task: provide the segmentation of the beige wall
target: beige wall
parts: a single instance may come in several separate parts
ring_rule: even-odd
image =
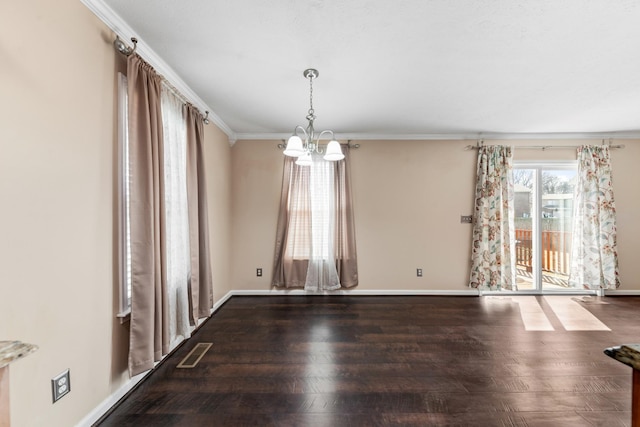
[[[115,320],[117,267],[114,240],[117,161],[115,135],[115,101],[116,71],[125,64],[112,47],[113,34],[78,0],[8,0],[0,6],[0,235],[0,340],[20,340],[40,346],[36,353],[11,365],[11,406],[13,426],[70,426],[76,424],[129,380],[126,371],[128,327]],[[226,136],[213,126],[205,126],[205,145],[211,228],[215,295],[218,299],[229,291],[230,149]],[[52,405],[50,379],[68,367],[71,371],[71,393]]]
[[[616,201],[618,244],[621,290],[640,290],[640,264],[639,260],[640,246],[640,223],[638,214],[640,210],[640,140],[618,142],[625,145],[625,149],[612,150],[612,161],[614,189]]]
[[[233,288],[239,290],[266,290],[270,288],[279,196],[282,177],[282,152],[276,148],[278,143],[273,141],[261,141],[257,142],[237,141],[232,148],[232,202],[231,207],[233,220],[232,222],[231,269]],[[256,277],[256,268],[263,268],[263,277]]]
[[[231,149],[227,136],[213,124],[204,125],[205,135],[204,147],[205,161],[205,170],[207,183],[210,245],[212,264],[214,302],[218,302],[223,297],[232,289],[230,270],[231,254],[229,250],[231,243]]]
[[[468,280],[471,224],[460,224],[460,215],[472,214],[476,158],[477,151],[464,149],[471,141],[359,141],[361,148],[353,151],[351,160],[360,280],[359,290],[427,290],[464,291]],[[232,274],[235,290],[269,290],[282,169],[282,154],[274,141],[238,141],[232,149],[233,197],[233,237]],[[640,182],[640,141],[615,141],[627,145],[623,150],[611,150],[617,201],[621,279],[623,286],[620,290],[640,290],[640,266],[634,259],[640,237],[640,224],[633,220],[640,206],[636,182]],[[575,160],[575,149],[531,150],[515,148],[514,160]],[[594,141],[535,141],[484,141],[488,144],[505,143],[517,146],[540,145],[577,145]],[[259,279],[255,274],[255,267],[265,268],[265,276]],[[416,268],[424,268],[424,277],[416,278]]]

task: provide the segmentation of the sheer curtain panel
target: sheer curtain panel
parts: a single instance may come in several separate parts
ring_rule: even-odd
[[[507,146],[492,145],[479,147],[477,166],[477,174],[473,220],[470,287],[476,288],[501,289],[516,290],[515,232],[514,223],[512,159],[512,148]]]
[[[309,259],[309,263],[305,281],[304,289],[308,291],[327,291],[340,289],[340,282],[336,266],[336,259],[334,253],[336,210],[335,203],[334,166],[333,162],[325,161],[320,154],[314,154],[312,164],[308,167],[310,171],[309,190],[311,221],[311,235]]]
[[[576,288],[587,289],[614,289],[620,286],[618,269],[616,215],[612,182],[612,172],[609,146],[582,146],[577,149],[578,159],[578,179],[576,187],[572,239],[572,252],[569,285]]]
[[[163,173],[165,185],[164,200],[166,223],[166,268],[168,316],[170,344],[170,349],[174,348],[178,343],[191,335],[191,329],[189,323],[189,304],[187,291],[189,272],[189,246],[186,174],[186,129],[183,114],[183,101],[163,82],[161,100],[164,154],[163,159]]]

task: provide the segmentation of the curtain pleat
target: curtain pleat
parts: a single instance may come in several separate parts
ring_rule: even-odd
[[[574,216],[572,231],[572,252],[569,285],[576,288],[591,289],[614,289],[620,286],[618,268],[616,214],[613,189],[609,146],[582,146],[577,149],[578,157],[578,180],[576,186]]]
[[[336,209],[335,232],[336,239],[335,250],[336,264],[341,286],[345,288],[350,288],[358,285],[358,276],[356,242],[352,193],[351,188],[350,165],[350,147],[347,145],[342,145],[342,150],[345,157],[343,161],[335,162],[335,177],[334,181],[336,202],[335,205],[342,208]]]
[[[515,228],[514,223],[513,196],[512,147],[492,145],[480,147],[478,155],[474,210],[474,214],[471,262],[470,287],[476,288],[501,289],[516,290]]]
[[[203,117],[196,108],[188,104],[185,107],[185,115],[187,134],[187,197],[188,201],[190,256],[191,261],[189,291],[190,315],[191,324],[195,325],[198,319],[209,316],[213,305],[212,271],[209,241],[208,212],[205,171],[204,166],[203,140],[204,136],[203,123]]]
[[[311,237],[311,219],[310,214],[311,208],[308,190],[310,175],[310,167],[302,167],[295,164],[296,159],[285,155],[276,239],[272,286],[290,288],[297,288],[304,287],[309,264]],[[294,209],[290,207],[295,207],[296,214],[292,215]]]
[[[136,55],[131,55],[128,59],[127,73],[128,81],[128,91],[130,170],[131,271],[131,303],[129,369],[131,377],[152,368],[154,363],[169,351],[170,344],[167,311],[165,264],[165,251],[164,179],[162,170],[163,154],[163,135],[161,105],[161,78],[149,65]]]

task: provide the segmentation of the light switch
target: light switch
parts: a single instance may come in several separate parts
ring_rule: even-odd
[[[460,217],[460,222],[463,223],[472,223],[473,219],[473,216],[471,215],[464,215]]]

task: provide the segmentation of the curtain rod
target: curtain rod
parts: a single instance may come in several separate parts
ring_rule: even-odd
[[[138,40],[134,37],[130,38],[133,44],[133,48],[128,46],[117,36],[113,43],[114,48],[120,53],[127,57],[135,53],[137,46]],[[189,101],[187,97],[182,94],[172,83],[161,74],[157,73],[157,74],[161,79],[163,83],[167,85],[168,88],[186,104],[191,104],[202,116],[202,113],[194,104]],[[209,117],[209,111],[206,110],[202,120],[207,126],[210,122]],[[144,59],[138,54],[141,60],[142,60],[150,66]]]
[[[560,145],[556,146],[550,145],[542,145],[520,146],[513,146],[514,149],[529,149],[533,150],[538,149],[544,151],[551,149],[574,149],[586,144],[582,144],[580,145]],[[611,142],[607,143],[603,141],[602,146],[606,146],[612,149],[624,149],[625,145],[620,144],[616,145],[611,144]],[[471,150],[478,149],[484,145],[484,141],[480,141],[475,145],[469,145],[465,147],[465,150]]]
[[[352,145],[351,140],[348,140],[346,145],[351,149],[356,149],[360,148],[360,144],[353,144]],[[286,141],[282,139],[282,143],[278,144],[277,147],[279,149],[285,149],[286,147]],[[326,144],[318,144],[321,146],[326,146]]]

